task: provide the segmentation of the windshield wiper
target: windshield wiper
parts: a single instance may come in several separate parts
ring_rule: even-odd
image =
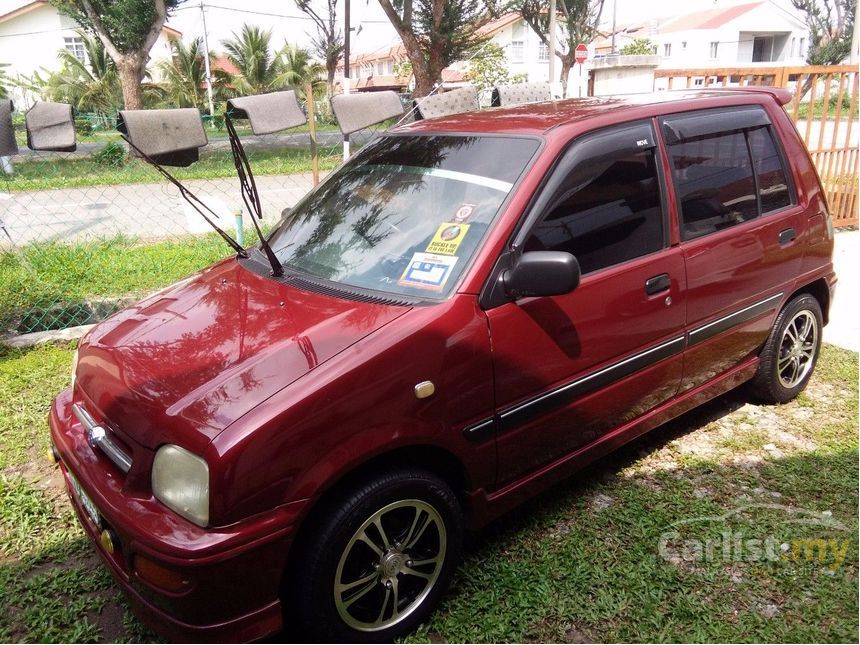
[[[242,198],[250,214],[262,248],[272,268],[272,276],[281,277],[284,273],[283,267],[271,247],[267,239],[263,234],[257,220],[262,220],[262,208],[259,195],[249,161],[235,128],[229,113],[225,113],[225,123],[240,186]]]
[[[201,207],[217,218],[219,217],[213,210],[189,190],[160,164],[153,159],[132,142],[129,136],[121,133],[122,137],[131,148],[142,158],[151,165],[163,176],[179,190],[180,194],[192,208],[198,212],[203,218],[236,252],[240,258],[249,258],[248,253],[241,245],[213,222],[206,214]]]

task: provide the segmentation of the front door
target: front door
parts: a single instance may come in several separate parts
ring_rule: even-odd
[[[534,207],[515,244],[525,252],[540,250],[569,251],[577,257],[583,274],[579,288],[563,296],[526,298],[489,309],[498,418],[499,484],[503,485],[581,447],[675,395],[682,375],[685,275],[681,249],[668,246],[668,228],[653,128],[649,120],[594,132],[576,140],[563,154]]]

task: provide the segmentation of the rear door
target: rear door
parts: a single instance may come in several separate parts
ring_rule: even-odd
[[[579,288],[563,296],[526,298],[487,309],[491,334],[498,415],[498,443],[500,484],[520,477],[597,439],[609,429],[625,423],[675,395],[682,375],[683,328],[685,323],[683,258],[680,249],[668,245],[668,215],[664,205],[661,171],[656,153],[654,125],[649,120],[598,131],[577,139],[559,158],[514,244],[524,252],[542,250],[569,251],[579,259],[583,275]]]
[[[803,209],[799,207],[780,145],[773,132],[769,116],[760,105],[682,113],[659,119],[672,171],[671,180],[676,193],[683,254],[686,265],[688,336],[682,391],[696,387],[761,350],[779,306],[792,287],[800,267],[802,248],[795,242],[803,223]]]

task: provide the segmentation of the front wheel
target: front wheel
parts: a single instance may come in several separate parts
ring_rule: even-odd
[[[753,392],[767,403],[785,403],[796,397],[807,385],[818,359],[822,338],[823,318],[818,300],[809,294],[801,294],[790,301],[779,314],[762,351],[758,370],[752,382]]]
[[[391,640],[414,630],[430,613],[449,582],[460,553],[463,529],[462,513],[456,497],[448,485],[433,474],[422,470],[402,469],[369,480],[315,516],[319,523],[301,542],[296,576],[287,582],[292,592],[288,601],[295,610],[293,614],[303,627],[304,635],[312,639],[355,642]]]

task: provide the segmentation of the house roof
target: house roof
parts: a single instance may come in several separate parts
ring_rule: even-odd
[[[522,19],[519,13],[509,12],[494,20],[484,25],[477,30],[477,33],[481,36],[485,37],[494,35],[506,27]]]
[[[679,16],[667,22],[659,28],[659,32],[666,32],[706,29],[716,29],[737,18],[765,4],[765,1],[748,3],[696,12]]]
[[[231,61],[228,58],[221,56],[213,58],[211,65],[212,70],[220,70],[232,75],[236,75],[240,73],[239,68]]]

